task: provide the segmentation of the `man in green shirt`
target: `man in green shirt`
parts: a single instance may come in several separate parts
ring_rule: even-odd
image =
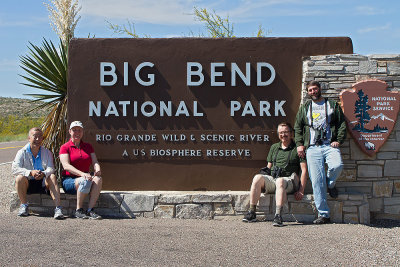
[[[288,123],[279,123],[277,130],[280,142],[272,145],[267,158],[268,165],[267,166],[272,173],[257,174],[253,179],[250,191],[250,209],[243,219],[244,222],[253,222],[257,221],[256,216],[256,206],[263,191],[267,193],[275,193],[276,205],[276,211],[273,226],[282,226],[282,209],[287,200],[287,193],[291,193],[295,192],[295,199],[300,201],[303,197],[307,178],[307,167],[305,159],[302,159],[298,157],[296,146],[293,139],[294,133],[292,126]],[[301,171],[301,177],[299,178],[300,169]]]

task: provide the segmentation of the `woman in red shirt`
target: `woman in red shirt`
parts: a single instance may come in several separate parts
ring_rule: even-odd
[[[65,193],[77,195],[77,205],[75,215],[75,217],[85,219],[89,218],[94,219],[101,219],[102,217],[95,212],[93,208],[97,201],[101,191],[102,185],[101,173],[100,166],[98,162],[92,146],[88,143],[82,142],[83,132],[83,124],[79,121],[75,121],[71,123],[69,131],[71,138],[68,142],[62,145],[59,152],[61,164],[63,165],[62,179],[62,183]],[[90,197],[87,212],[83,211],[83,203],[85,198],[90,192]],[[93,165],[94,173],[90,173],[90,167]]]

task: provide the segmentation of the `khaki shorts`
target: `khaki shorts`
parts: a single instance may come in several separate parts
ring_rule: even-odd
[[[284,179],[285,183],[284,188],[285,186],[286,193],[293,193],[297,191],[299,186],[299,178],[297,174],[296,173],[292,173],[292,175],[288,177],[280,177],[276,179],[269,175],[261,175],[264,177],[265,185],[265,193],[275,193],[276,187],[276,180],[279,179]]]

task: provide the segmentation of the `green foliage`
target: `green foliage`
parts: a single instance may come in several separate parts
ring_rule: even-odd
[[[195,19],[205,23],[206,28],[210,37],[215,38],[230,38],[235,37],[233,33],[233,24],[229,20],[229,16],[223,18],[217,14],[214,9],[213,12],[209,12],[207,9],[194,7],[194,13]]]
[[[126,34],[131,37],[136,38],[140,38],[140,36],[136,33],[136,29],[135,28],[134,23],[127,19],[127,25],[123,24],[122,26],[117,24],[114,24],[106,20],[109,29],[111,30],[116,34]],[[150,38],[152,36],[148,35],[145,35],[142,37],[146,38]]]
[[[189,37],[199,37],[222,38],[232,38],[236,36],[234,36],[233,23],[230,22],[229,17],[223,18],[217,14],[215,10],[211,12],[204,8],[200,8],[194,7],[194,16],[196,20],[203,22],[207,30],[207,36],[200,31],[197,35],[191,30],[188,35],[183,35]],[[116,34],[127,35],[134,38],[138,38],[142,37],[138,35],[135,28],[134,23],[127,19],[127,24],[120,25],[116,24],[106,21],[108,28]],[[264,37],[271,32],[266,32],[262,25],[260,25],[256,35],[258,37]],[[151,35],[144,35],[143,37],[147,38],[151,38]]]
[[[35,98],[34,102],[39,102],[44,101],[40,105],[30,110],[45,108],[49,108],[49,113],[45,118],[41,126],[44,136],[43,145],[50,149],[54,155],[58,155],[60,146],[66,141],[67,125],[67,76],[68,62],[67,58],[68,46],[61,41],[58,50],[51,41],[44,40],[41,47],[37,46],[30,43],[29,54],[25,56],[20,57],[21,68],[25,71],[26,75],[20,75],[28,82],[23,84],[43,91],[43,94],[26,94]]]
[[[33,118],[28,116],[24,116],[20,117],[13,115],[9,115],[4,117],[0,117],[0,141],[5,141],[20,140],[21,137],[23,137],[22,141],[27,138],[28,132],[31,128],[40,126],[45,118],[43,117],[37,118]]]

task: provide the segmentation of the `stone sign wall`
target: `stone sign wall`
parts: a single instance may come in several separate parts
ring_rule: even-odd
[[[373,218],[383,218],[400,219],[400,118],[398,118],[394,128],[385,143],[376,154],[369,156],[363,153],[350,135],[341,147],[344,163],[344,170],[338,181],[337,185],[340,192],[352,192],[367,193],[370,211]],[[369,79],[378,79],[387,83],[389,91],[400,91],[400,55],[373,55],[367,56],[352,54],[342,54],[338,55],[314,56],[304,58],[303,65],[303,88],[302,99],[306,99],[305,82],[312,80],[320,81],[323,91],[323,95],[334,99],[339,100],[339,95],[343,89],[350,89],[354,83]],[[349,206],[355,203],[348,203]]]
[[[321,54],[352,53],[352,43],[350,38],[345,37],[325,38],[228,38],[224,39],[182,38],[158,39],[154,38],[104,39],[71,39],[69,50],[68,99],[68,121],[81,120],[85,127],[84,140],[93,145],[102,167],[104,190],[247,190],[254,174],[264,165],[269,146],[277,141],[276,126],[283,121],[293,122],[300,100],[302,57]]]

